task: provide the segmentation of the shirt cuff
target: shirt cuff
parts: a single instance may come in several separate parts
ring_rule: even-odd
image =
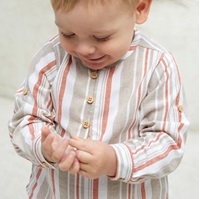
[[[112,144],[114,145],[110,145],[114,148],[116,154],[117,160],[117,169],[116,176],[112,177],[109,178],[114,181],[114,180],[124,182],[129,182],[131,178],[133,170],[133,163],[132,159],[131,152],[128,147],[124,144]]]
[[[35,157],[37,159],[37,163],[38,161],[40,165],[41,166],[45,168],[48,168],[55,169],[54,163],[51,163],[47,161],[44,157],[42,153],[41,142],[41,135],[40,135],[34,140],[33,145],[33,150]]]

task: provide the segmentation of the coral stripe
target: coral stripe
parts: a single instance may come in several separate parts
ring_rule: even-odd
[[[132,51],[136,49],[136,46],[130,46],[129,51]]]
[[[55,171],[52,169],[51,174],[52,178],[53,192],[55,196],[55,191],[56,193],[55,188]]]
[[[65,133],[66,135],[67,133],[63,128],[60,134],[62,138],[63,136],[64,138]]]
[[[128,188],[128,199],[131,199],[131,185],[129,183]]]
[[[76,199],[79,199],[79,189],[80,191],[79,180],[80,182],[79,177],[80,177],[79,174],[77,174],[76,179]]]
[[[33,89],[33,96],[35,100],[34,108],[32,114],[35,115],[37,114],[37,99],[39,87],[41,86],[42,79],[44,74],[46,74],[44,73],[50,70],[50,68],[51,68],[56,65],[56,61],[55,60],[51,62],[41,70],[40,71],[38,76],[38,80],[35,85]]]
[[[165,61],[163,59],[163,63],[165,68],[166,78],[166,83],[165,94],[165,98],[166,104],[165,102],[166,106],[165,104],[166,109],[165,107],[164,121],[163,119],[164,122],[162,130],[164,133],[165,130],[167,117],[169,104],[167,103],[169,103],[168,100],[169,90],[168,92],[169,83],[168,79],[169,81],[169,74],[167,70],[167,65]]]
[[[143,184],[142,182],[141,187],[142,199],[146,199],[146,195],[144,182]]]
[[[146,74],[147,70],[148,60],[149,53],[149,49],[146,50],[145,58],[144,69],[142,79],[143,79]],[[137,93],[138,98],[137,103],[137,107],[138,107],[140,102],[141,96],[141,91],[142,83],[140,83],[138,90],[138,95]],[[128,139],[132,138],[131,137],[131,130],[135,123],[136,119],[136,114],[133,121],[133,122],[130,127],[128,131]]]
[[[97,179],[96,178],[93,182],[93,199],[98,199],[98,192],[99,180]]]
[[[169,146],[165,153],[162,154],[154,158],[153,158],[142,165],[138,166],[140,167],[134,168],[134,172],[141,170],[159,161],[160,160],[164,159],[169,153],[171,151],[176,149],[177,151],[181,146],[180,140],[181,142],[180,138],[178,144],[172,145]]]
[[[36,175],[36,181],[32,189],[32,190],[31,194],[29,198],[32,199],[33,198],[34,190],[36,189],[38,180],[42,171],[42,168],[39,168],[38,173]]]
[[[66,86],[66,82],[67,76],[69,72],[70,67],[72,62],[71,56],[70,55],[69,61],[66,67],[65,68],[61,84],[59,96],[58,109],[58,123],[62,122],[61,121],[62,113],[62,106],[63,98]]]
[[[51,67],[55,66],[56,62],[55,60],[51,62],[40,71],[38,76],[38,80],[35,85],[33,89],[33,98],[35,99],[35,103],[32,111],[32,115],[28,120],[28,121],[30,124],[28,125],[30,134],[32,135],[32,141],[35,138],[34,133],[34,128],[32,124],[32,122],[35,118],[35,117],[37,114],[37,109],[38,111],[37,105],[37,101],[38,91],[42,81],[43,76],[46,71],[50,70]]]
[[[102,132],[100,140],[102,140],[104,133],[105,133],[108,120],[109,109],[110,103],[110,97],[111,93],[112,81],[113,74],[115,70],[114,66],[113,68],[110,69],[110,71],[107,82],[106,92],[105,103],[103,116],[102,127]]]

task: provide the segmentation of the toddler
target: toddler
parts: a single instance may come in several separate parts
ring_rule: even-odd
[[[135,24],[143,24],[147,19],[152,0],[51,0],[55,16],[55,22],[60,34],[44,44],[31,61],[29,73],[21,87],[16,94],[14,114],[9,123],[11,141],[19,155],[29,160],[33,165],[27,192],[30,199],[168,199],[168,183],[167,176],[176,169],[183,157],[186,135],[189,123],[184,111],[185,103],[182,83],[177,64],[171,53],[135,28]]]

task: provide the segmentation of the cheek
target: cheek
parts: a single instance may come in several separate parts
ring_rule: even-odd
[[[71,54],[73,52],[73,48],[74,48],[72,44],[65,39],[64,40],[61,36],[60,38],[60,43],[63,49],[67,52]]]
[[[106,47],[105,49],[106,49],[107,54],[108,54],[112,57],[118,59],[119,59],[123,56],[124,56],[129,49],[131,41],[132,40],[128,40],[124,39],[126,40],[119,40],[111,45]]]
[[[131,43],[133,38],[134,32],[134,30],[130,29],[132,30],[127,30],[126,32],[124,31],[116,36],[116,38],[114,38],[114,39],[110,44],[110,48],[108,46],[107,49],[110,49],[109,51],[114,55],[115,54],[117,56],[122,56],[129,50],[130,46]]]
[[[126,52],[127,54],[127,50],[128,52],[133,38],[133,35],[129,35],[123,39],[119,40],[120,41],[119,44],[119,53],[123,56]]]

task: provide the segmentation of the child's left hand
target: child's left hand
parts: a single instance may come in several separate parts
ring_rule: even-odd
[[[88,178],[95,179],[103,175],[114,176],[115,176],[116,173],[117,161],[114,149],[111,146],[100,141],[89,140],[87,139],[82,139],[78,137],[73,137],[75,138],[70,139],[69,144],[73,147],[77,149],[76,152],[76,156],[79,161],[80,165],[80,169],[78,173],[83,176]]]

